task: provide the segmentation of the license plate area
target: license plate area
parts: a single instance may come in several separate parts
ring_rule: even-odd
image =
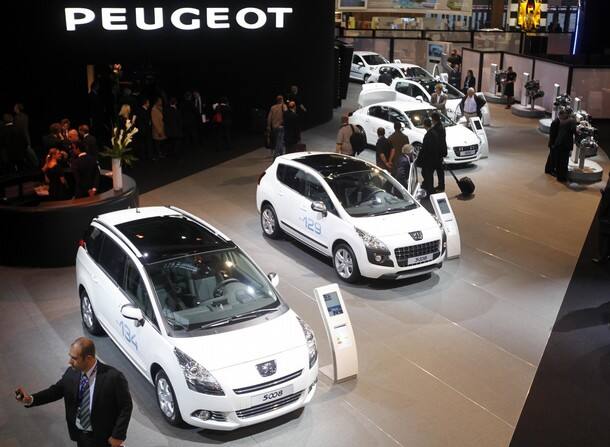
[[[474,150],[466,150],[461,152],[461,156],[470,156],[475,155],[476,151]]]
[[[429,254],[413,257],[408,258],[407,263],[407,265],[411,265],[423,263],[430,261],[434,259],[434,253]]]
[[[293,393],[293,385],[288,385],[288,386],[258,394],[251,397],[251,406],[254,406],[275,401],[282,398],[289,396]]]

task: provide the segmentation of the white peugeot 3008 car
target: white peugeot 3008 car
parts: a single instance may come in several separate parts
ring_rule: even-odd
[[[277,157],[272,165],[262,174],[257,187],[257,206],[264,235],[275,239],[284,232],[317,251],[332,258],[335,271],[341,279],[347,282],[356,282],[360,277],[392,279],[421,275],[441,267],[446,253],[446,236],[438,221],[412,197],[402,185],[385,171],[360,159],[333,153],[320,153],[302,152]]]
[[[159,407],[168,422],[177,426],[183,421],[191,425],[215,430],[229,430],[271,419],[304,406],[313,398],[317,381],[317,351],[313,331],[282,300],[275,288],[277,275],[266,276],[246,254],[222,233],[196,217],[174,207],[150,207],[107,213],[93,220],[77,253],[76,272],[83,324],[90,333],[99,334],[105,331],[137,369],[155,386]]]

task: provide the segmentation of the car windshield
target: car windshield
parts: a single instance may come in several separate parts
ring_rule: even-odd
[[[372,54],[368,55],[364,55],[362,56],[368,65],[374,65],[387,64],[389,60],[387,60],[381,56],[376,54]]]
[[[237,248],[229,248],[206,253],[192,255],[146,265],[146,269],[155,289],[163,318],[172,329],[178,331],[182,330],[203,329],[231,324],[278,310],[282,304],[266,276],[255,266],[243,252]]]
[[[424,127],[423,123],[425,118],[429,118],[431,113],[435,111],[434,109],[427,109],[423,110],[406,111],[405,113],[416,128],[423,129]],[[439,112],[443,126],[446,127],[457,125],[451,119],[444,114]]]
[[[328,175],[325,179],[347,213],[353,217],[361,217],[388,214],[410,210],[418,207],[417,203],[399,183],[383,171],[376,168],[371,168],[367,170]]]
[[[447,83],[441,82],[440,83],[443,86],[443,89],[447,95],[447,99],[461,99],[464,95],[457,89],[453,86]],[[436,81],[431,81],[429,82],[421,82],[421,84],[426,90],[430,95],[434,93],[436,85],[440,82]]]
[[[433,79],[431,75],[425,70],[420,67],[406,67],[401,70],[404,72],[405,76],[410,78],[427,79]]]

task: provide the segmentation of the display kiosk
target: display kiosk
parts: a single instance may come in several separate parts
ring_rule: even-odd
[[[332,284],[314,289],[314,293],[327,334],[332,355],[332,365],[320,366],[320,371],[336,383],[348,380],[357,376],[358,370],[358,361],[356,343],[350,319],[338,285]]]
[[[506,103],[506,98],[503,96],[502,91],[498,92],[498,84],[496,80],[496,76],[498,72],[498,65],[492,62],[490,70],[489,86],[488,91],[484,92],[485,99],[490,103]]]
[[[459,257],[461,253],[461,246],[459,230],[456,218],[450,205],[448,197],[444,192],[430,195],[430,200],[435,213],[441,224],[445,232],[447,240],[447,259],[451,259]]]
[[[481,158],[489,158],[489,145],[487,136],[480,118],[476,117],[470,117],[469,120],[469,126],[472,131],[476,134],[480,141],[479,147]]]

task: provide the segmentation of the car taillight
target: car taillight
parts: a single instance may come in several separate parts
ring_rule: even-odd
[[[260,185],[260,182],[262,178],[263,178],[266,173],[266,171],[263,171],[258,178],[257,183],[257,185]]]

